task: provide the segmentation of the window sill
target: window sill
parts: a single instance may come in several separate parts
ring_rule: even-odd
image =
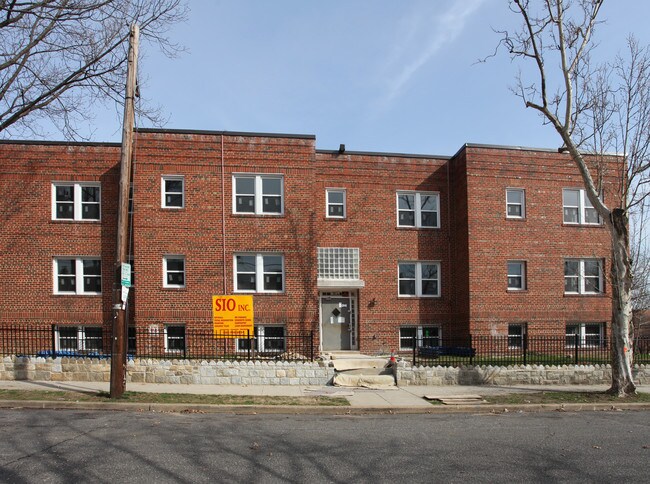
[[[604,293],[564,293],[563,297],[572,298],[577,298],[604,297],[607,295]]]
[[[561,225],[562,227],[583,228],[604,228],[606,224],[587,224],[571,223],[567,223],[563,222]]]
[[[421,300],[419,299],[426,300],[434,300],[439,299],[442,297],[440,295],[434,296],[415,296],[403,295],[399,295],[397,300]]]
[[[53,223],[60,224],[101,224],[101,219],[89,219],[85,220],[83,219],[79,220],[69,219],[53,219],[49,220]]]
[[[417,231],[422,230],[426,231],[433,230],[440,230],[440,227],[422,227],[402,226],[397,226],[396,229],[399,230],[405,230],[410,231],[408,230]]]
[[[236,291],[237,290],[233,291],[234,296],[235,295],[245,295],[266,296],[282,296],[286,295],[286,291],[270,292],[247,291]]]
[[[528,293],[528,289],[510,289],[511,288],[507,289],[507,291],[508,294],[526,294]]]
[[[505,219],[506,221],[510,221],[523,222],[527,221],[527,218],[525,217],[510,217],[506,216]]]
[[[230,214],[234,217],[239,218],[257,218],[255,217],[262,218],[284,218],[285,214],[284,213],[280,214],[265,214],[245,213],[234,213]]]
[[[347,217],[326,217],[328,216],[324,217],[324,220],[330,222],[336,222],[347,221]]]
[[[181,207],[165,207],[161,206],[160,209],[162,211],[166,211],[175,212],[184,211],[186,207],[185,206]]]
[[[187,290],[187,286],[178,287],[172,286],[163,286],[162,288],[163,290],[174,291],[182,291],[180,292]]]
[[[52,296],[59,297],[101,297],[103,293],[53,293]]]

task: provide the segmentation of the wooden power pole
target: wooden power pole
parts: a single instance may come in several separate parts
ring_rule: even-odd
[[[139,27],[135,24],[130,28],[126,86],[122,138],[120,169],[119,200],[117,218],[117,243],[115,267],[115,287],[114,294],[111,365],[110,390],[110,398],[118,398],[122,396],[126,388],[126,339],[127,334],[126,317],[128,291],[130,280],[125,284],[122,277],[122,265],[126,263],[128,258],[129,224],[129,195],[131,183],[131,166],[134,125],[134,99],[135,95],[139,37]]]

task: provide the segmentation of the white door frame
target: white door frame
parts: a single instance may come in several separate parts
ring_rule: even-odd
[[[353,290],[343,291],[319,291],[319,352],[323,351],[322,345],[323,341],[323,330],[322,305],[323,297],[331,297],[348,298],[350,311],[350,324],[351,328],[350,333],[350,351],[358,350],[358,290],[354,289]]]

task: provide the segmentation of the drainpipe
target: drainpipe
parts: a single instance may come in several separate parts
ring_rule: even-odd
[[[225,296],[227,289],[227,282],[226,259],[226,231],[225,208],[225,172],[224,149],[224,135],[221,133],[221,181],[222,203],[222,255],[223,277],[223,293]]]

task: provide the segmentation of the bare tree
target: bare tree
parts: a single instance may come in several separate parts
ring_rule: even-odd
[[[18,0],[0,0],[0,137],[26,133],[38,136],[38,121],[48,120],[68,138],[79,138],[78,123],[83,120],[91,119],[94,105],[98,102],[122,101],[126,68],[129,28],[132,23],[139,24],[143,40],[155,43],[167,54],[172,55],[180,50],[166,36],[169,27],[185,18],[186,7],[182,0],[44,0],[29,2]],[[154,120],[158,119],[156,109],[145,112]]]
[[[544,121],[556,130],[562,141],[562,149],[568,152],[580,172],[589,200],[607,226],[611,237],[612,338],[612,384],[609,392],[621,396],[636,393],[632,370],[632,307],[633,269],[630,255],[629,224],[630,211],[643,204],[647,195],[648,169],[650,158],[650,57],[647,49],[642,49],[634,39],[628,39],[628,54],[607,64],[593,65],[592,55],[596,45],[593,40],[603,0],[510,0],[509,7],[521,20],[521,28],[512,32],[502,32],[502,44],[513,58],[533,66],[532,80],[520,73],[513,90],[524,102],[526,106],[540,113]],[[605,178],[614,179],[614,193],[607,202],[603,195]]]

